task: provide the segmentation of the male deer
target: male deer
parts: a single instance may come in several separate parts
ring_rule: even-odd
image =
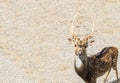
[[[107,71],[107,74],[104,80],[104,82],[105,82],[112,68],[116,71],[116,75],[117,81],[118,83],[118,76],[117,63],[118,53],[118,49],[115,47],[106,47],[102,49],[103,50],[99,52],[89,57],[88,57],[86,52],[87,50],[88,44],[92,42],[89,42],[89,38],[90,40],[93,36],[94,31],[94,27],[92,28],[92,32],[83,39],[81,41],[80,37],[79,39],[77,35],[73,33],[73,29],[76,27],[72,27],[72,36],[73,36],[72,38],[68,38],[68,40],[72,43],[74,43],[75,49],[75,53],[77,57],[74,62],[74,67],[77,74],[87,83],[96,83],[97,77],[101,76],[105,74]]]

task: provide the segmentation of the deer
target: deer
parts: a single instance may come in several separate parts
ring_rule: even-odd
[[[93,25],[91,33],[90,33],[85,37],[82,39],[79,38],[77,34],[74,33],[74,29],[77,27],[73,26],[73,22],[72,24],[71,32],[72,36],[72,38],[68,38],[69,42],[73,44],[74,46],[75,53],[76,57],[74,61],[74,68],[76,73],[82,78],[85,83],[95,83],[97,82],[97,78],[104,75],[106,72],[106,77],[105,77],[103,82],[105,83],[107,80],[107,78],[111,70],[112,69],[116,71],[116,75],[117,81],[118,83],[118,74],[117,65],[118,51],[117,47],[112,46],[106,47],[105,46],[102,50],[95,54],[90,56],[87,55],[87,50],[88,46],[92,44],[94,41],[95,40],[90,41],[91,38],[92,40],[94,33],[94,23],[93,21]],[[74,21],[75,17],[74,17],[73,21]]]

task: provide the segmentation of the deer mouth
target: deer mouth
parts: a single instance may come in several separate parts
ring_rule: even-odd
[[[81,54],[77,55],[80,57],[83,55]]]
[[[82,56],[84,54],[80,51],[78,54],[78,56]]]

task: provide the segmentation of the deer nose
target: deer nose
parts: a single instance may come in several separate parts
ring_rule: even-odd
[[[82,52],[83,51],[79,51],[78,54],[81,54]]]

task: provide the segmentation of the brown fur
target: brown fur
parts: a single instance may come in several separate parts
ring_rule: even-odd
[[[117,63],[118,53],[118,49],[115,47],[106,47],[101,51],[94,55],[90,57],[87,56],[87,54],[86,50],[88,46],[89,43],[90,43],[91,46],[94,41],[89,42],[89,41],[89,38],[90,40],[93,36],[94,32],[94,23],[93,16],[91,16],[91,17],[93,24],[92,32],[86,36],[83,40],[79,40],[81,39],[79,38],[78,37],[74,32],[74,28],[75,30],[76,26],[74,26],[74,22],[76,18],[76,17],[79,13],[77,12],[74,17],[73,19],[71,31],[73,38],[71,39],[69,38],[67,39],[75,45],[75,53],[78,58],[78,62],[80,58],[81,61],[77,63],[79,63],[81,64],[76,65],[77,62],[76,61],[75,59],[74,66],[75,70],[78,75],[87,83],[96,83],[97,76],[98,77],[104,75],[108,70],[107,76],[105,78],[105,82],[111,70],[112,67],[116,72],[117,82],[118,80],[118,76]]]
[[[75,63],[74,65],[75,69],[75,70],[78,75],[87,83],[96,83],[97,76],[98,77],[104,75],[108,70],[108,73],[106,77],[105,78],[105,82],[110,72],[111,68],[113,68],[116,72],[117,82],[118,80],[118,74],[117,65],[118,49],[115,47],[106,47],[96,54],[89,57],[87,56],[86,51],[86,50],[88,46],[88,41],[86,40],[81,40],[78,38],[77,37],[74,41],[75,47],[75,54],[80,58],[83,63],[80,68],[77,68]],[[76,62],[77,61],[73,62],[76,63]]]

